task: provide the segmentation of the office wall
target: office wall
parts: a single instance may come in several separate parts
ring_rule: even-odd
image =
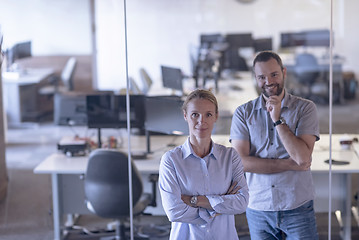
[[[234,0],[205,0],[197,1],[185,0],[179,1],[157,0],[149,0],[145,2],[138,0],[127,1],[128,56],[130,76],[139,79],[138,69],[143,66],[156,81],[161,81],[160,64],[180,67],[186,74],[190,74],[190,62],[189,55],[190,47],[198,45],[200,33],[217,33],[252,32],[254,37],[273,37],[275,51],[277,50],[280,42],[280,32],[327,28],[330,28],[330,1],[310,0],[257,0],[250,4],[242,4]],[[99,74],[100,86],[107,88],[113,86],[119,88],[125,86],[124,29],[122,1],[98,0],[97,5],[98,42],[99,58]],[[333,16],[335,44],[334,54],[340,55],[345,58],[344,70],[356,71],[359,76],[359,57],[357,48],[351,47],[359,34],[353,25],[350,29],[348,26],[359,20],[353,9],[358,9],[358,1],[352,0],[334,0],[334,7]],[[328,48],[318,49],[299,49],[299,51],[315,51],[319,57],[328,54]],[[350,12],[350,17],[346,12]],[[111,45],[111,50],[107,47]]]
[[[35,55],[66,55],[70,54],[83,55],[87,55],[91,53],[90,19],[89,0],[15,0],[1,0],[0,6],[2,10],[0,16],[0,23],[4,36],[4,48],[11,47],[14,43],[22,41],[31,40],[33,53]]]
[[[217,32],[226,33],[242,31],[246,32],[251,31],[255,37],[264,37],[273,36],[274,46],[279,46],[279,35],[281,31],[293,31],[305,29],[330,28],[330,1],[318,0],[257,0],[250,4],[242,4],[235,0],[184,0],[180,1],[168,0],[132,0],[127,2],[128,47],[129,63],[129,75],[138,80],[139,74],[138,69],[143,66],[156,81],[160,81],[160,64],[166,64],[180,67],[188,74],[190,69],[189,52],[190,47],[198,44],[199,33],[212,33]],[[5,36],[4,41],[5,47],[19,41],[31,39],[33,43],[33,55],[80,54],[91,54],[91,34],[89,0],[38,0],[34,1],[18,0],[1,0],[1,8],[7,10],[0,13],[0,22]],[[100,89],[118,89],[125,86],[125,64],[123,6],[123,1],[117,0],[95,0],[96,12],[98,51],[98,76]],[[359,16],[356,12],[359,7],[359,0],[334,0],[334,14],[335,46],[334,53],[339,54],[345,57],[344,69],[355,71],[359,77],[359,49],[356,42],[359,35],[355,25],[359,20]]]

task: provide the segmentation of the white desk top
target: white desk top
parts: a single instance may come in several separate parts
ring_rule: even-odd
[[[68,157],[62,153],[54,153],[48,157],[42,162],[34,169],[34,173],[41,174],[51,174],[55,173],[60,174],[85,174],[88,161],[88,156],[74,157]],[[158,173],[160,160],[161,156],[149,156],[149,159],[139,160],[134,160],[137,168],[141,173]]]
[[[20,72],[4,72],[2,73],[3,81],[4,83],[11,84],[11,83],[15,84],[24,85],[38,83],[42,80],[54,73],[54,70],[51,68],[29,68],[25,70]]]
[[[61,152],[52,154],[48,157],[42,162],[34,169],[34,173],[43,174],[51,174],[55,173],[64,174],[81,174],[85,173],[87,165],[88,160],[88,156],[76,157],[69,157]],[[135,163],[139,171],[143,173],[158,173],[159,165],[161,156],[168,150],[174,147],[167,147],[168,144],[180,145],[185,141],[186,137],[184,136],[151,136],[151,149],[155,153],[148,154],[147,159],[139,160],[134,160]],[[131,136],[131,145],[135,151],[142,148],[144,152],[146,144],[145,136]],[[121,149],[127,152],[127,142],[125,141]]]
[[[345,134],[332,134],[332,160],[343,161],[347,161],[351,164],[341,165],[332,165],[332,173],[359,173],[359,154],[355,150],[359,147],[359,143],[353,143],[350,149],[346,150],[342,149],[340,145],[340,138]],[[330,139],[328,134],[321,134],[320,136],[321,138],[315,145],[313,153],[312,158],[313,159],[311,168],[313,172],[327,172],[329,169],[329,164],[325,163],[325,160],[329,159],[329,144]],[[352,138],[359,136],[352,134],[347,135]]]
[[[86,170],[88,160],[88,156],[78,157],[68,157],[62,153],[54,153],[48,157],[34,169],[34,173],[41,174],[51,174],[55,173],[62,174],[83,174]],[[165,152],[174,147],[167,147],[168,142],[171,142],[176,145],[182,144],[185,140],[186,136],[175,137],[171,136],[153,136],[151,140],[151,148],[155,150],[155,152],[148,155],[148,159],[140,160],[134,160],[135,163],[139,171],[143,173],[158,173],[160,158]],[[339,140],[341,135],[337,135],[333,135],[333,144],[332,159],[349,161],[351,164],[343,165],[332,165],[332,173],[359,173],[359,158],[353,148],[346,150],[342,150],[340,147]],[[313,153],[313,160],[311,168],[313,172],[321,172],[326,173],[329,169],[329,164],[325,163],[324,160],[329,159],[329,135],[323,134],[320,141],[317,142]],[[222,144],[227,146],[231,146],[228,140],[230,136],[224,135],[213,135],[212,138],[216,143]],[[143,141],[145,137],[133,137],[138,138]],[[349,135],[354,137],[356,135]]]
[[[76,157],[68,157],[61,152],[52,154],[48,157],[42,162],[34,169],[34,173],[41,174],[51,174],[55,173],[64,174],[81,174],[85,173],[87,165],[88,160],[88,156]],[[134,160],[136,166],[140,172],[145,173],[158,173],[160,160],[161,156],[167,151],[173,147],[168,147],[167,144],[170,143],[174,145],[178,145],[183,144],[187,136],[180,136],[176,137],[172,136],[151,136],[151,149],[155,152],[147,155],[147,159],[139,160]],[[228,140],[228,136],[224,135],[214,135],[213,140],[218,143],[230,146],[230,144]],[[145,136],[134,136],[133,139],[138,139],[137,143],[141,143],[145,146]],[[124,145],[122,149],[126,149],[127,145]]]

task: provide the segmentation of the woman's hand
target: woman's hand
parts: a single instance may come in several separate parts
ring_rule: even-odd
[[[192,207],[191,203],[190,202],[192,196],[186,195],[181,195],[181,200],[186,204]]]
[[[236,181],[234,181],[229,188],[226,193],[227,194],[223,194],[225,195],[236,194],[240,188],[240,186],[237,186],[236,188],[236,186],[238,182]]]

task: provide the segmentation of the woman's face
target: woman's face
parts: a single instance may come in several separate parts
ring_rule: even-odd
[[[218,116],[215,111],[215,105],[207,99],[193,99],[188,103],[186,111],[184,111],[184,118],[187,122],[189,127],[189,131],[190,135],[199,138],[210,138],[212,130],[213,130],[214,124],[217,120]]]

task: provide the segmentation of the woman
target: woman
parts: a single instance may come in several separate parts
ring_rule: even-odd
[[[165,153],[161,158],[160,169],[159,186],[164,209],[172,225],[170,239],[200,240],[217,239],[238,239],[234,215],[242,213],[246,210],[249,196],[247,184],[244,175],[242,162],[235,149],[214,143],[211,139],[211,133],[218,118],[218,106],[216,98],[210,91],[198,89],[190,93],[184,103],[182,109],[189,128],[189,137],[185,143]]]

